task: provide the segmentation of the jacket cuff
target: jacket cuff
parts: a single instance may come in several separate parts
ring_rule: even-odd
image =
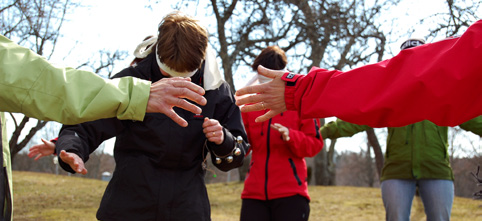
[[[51,139],[50,142],[54,143],[55,145],[58,140],[58,137]],[[53,151],[52,155],[57,156],[57,154],[55,150],[55,147],[54,149],[54,153]]]
[[[132,77],[129,81],[125,80],[130,88],[130,97],[128,105],[125,109],[119,108],[117,114],[117,118],[121,120],[130,120],[143,121],[146,113],[148,101],[150,94],[150,90],[151,82],[145,80],[134,78]]]
[[[303,77],[303,75],[299,74],[289,73],[291,72],[287,72],[280,78],[286,82],[285,87],[285,95],[284,93],[285,99],[285,103],[288,110],[297,110],[295,103],[295,96],[296,84],[298,80],[298,79]]]

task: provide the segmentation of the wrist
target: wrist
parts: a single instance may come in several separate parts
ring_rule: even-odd
[[[286,72],[282,77],[281,79],[286,82],[285,85],[285,100],[286,108],[289,110],[296,110],[295,100],[295,96],[296,84],[298,80],[299,79],[303,77],[303,75],[299,74],[289,73],[291,72]]]

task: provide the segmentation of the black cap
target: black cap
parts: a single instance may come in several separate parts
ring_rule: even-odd
[[[402,50],[418,46],[425,44],[425,40],[421,39],[412,38],[407,40],[400,46],[401,51]]]

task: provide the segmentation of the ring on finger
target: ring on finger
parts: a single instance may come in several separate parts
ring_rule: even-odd
[[[264,102],[261,102],[262,108],[264,111],[266,109],[264,105]]]
[[[217,134],[214,132],[212,132],[213,136],[215,136]]]

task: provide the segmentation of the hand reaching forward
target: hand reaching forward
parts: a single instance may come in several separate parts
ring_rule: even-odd
[[[41,142],[42,140],[43,144],[39,144],[32,146],[29,150],[28,156],[31,158],[35,156],[34,160],[36,161],[41,158],[47,156],[54,154],[55,150],[55,143],[48,141],[42,138],[41,137]]]
[[[289,131],[289,129],[278,123],[275,123],[270,125],[271,128],[276,130],[282,135],[282,139],[287,142],[288,141],[290,140]]]
[[[87,173],[87,169],[85,168],[83,160],[76,154],[67,152],[64,150],[63,149],[60,153],[59,157],[63,160],[62,161],[70,165],[71,168],[76,172],[84,175]]]
[[[191,82],[190,83],[190,78],[174,77],[169,78],[164,78],[156,82],[151,85],[150,93],[146,113],[154,113],[156,112],[164,114],[181,126],[185,128],[188,124],[187,121],[180,117],[173,109],[174,106],[181,108],[196,114],[200,114],[202,110],[194,104],[190,103],[183,99],[184,97],[201,105],[205,105],[207,101],[203,96],[205,92],[203,88]]]
[[[214,143],[218,145],[222,144],[224,140],[224,135],[223,128],[218,121],[214,119],[210,119],[206,117],[202,125],[204,134],[208,140],[209,141]]]
[[[268,69],[260,65],[258,68],[258,73],[266,77],[272,78],[273,80],[269,82],[262,84],[257,85],[249,86],[242,88],[236,92],[236,96],[242,96],[248,94],[256,94],[245,97],[239,99],[235,102],[238,106],[245,105],[241,107],[241,112],[248,112],[269,109],[269,111],[263,115],[256,118],[255,122],[262,122],[267,120],[273,117],[282,112],[287,110],[286,105],[284,98],[285,86],[285,82],[281,78],[286,71],[282,70],[274,70]]]

